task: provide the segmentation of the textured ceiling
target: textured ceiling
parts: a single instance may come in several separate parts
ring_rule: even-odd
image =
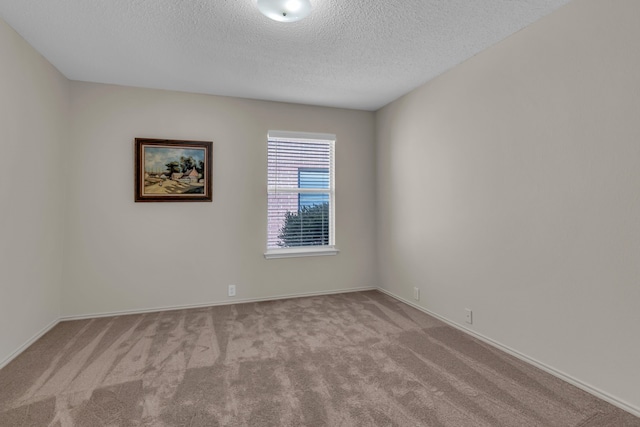
[[[0,16],[67,77],[76,80],[318,105],[373,110],[381,107],[565,4],[570,0],[311,0],[313,8],[310,16],[299,22],[286,24],[272,21],[260,14],[253,0],[0,0]]]

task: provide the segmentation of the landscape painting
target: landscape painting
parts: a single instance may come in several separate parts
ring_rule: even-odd
[[[212,169],[212,141],[188,141],[135,138],[135,202],[165,202],[212,201],[211,183]]]

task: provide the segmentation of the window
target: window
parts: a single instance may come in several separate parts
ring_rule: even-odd
[[[330,181],[329,174],[329,169],[323,168],[303,168],[298,168],[298,188],[329,188]],[[320,194],[298,193],[298,211],[302,207],[312,206],[316,204],[325,203],[329,203],[329,198],[327,194]]]
[[[334,155],[335,135],[269,131],[268,136],[268,215],[267,258],[320,255],[334,255],[338,252],[335,248],[334,235],[334,190]]]

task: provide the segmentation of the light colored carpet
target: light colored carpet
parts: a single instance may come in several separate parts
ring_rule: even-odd
[[[374,291],[76,321],[61,323],[0,371],[0,426],[466,426],[474,427],[487,426],[640,426],[639,419],[535,368],[494,349],[386,295]]]

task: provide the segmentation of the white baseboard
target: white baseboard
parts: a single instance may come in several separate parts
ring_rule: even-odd
[[[248,303],[305,297],[357,292],[375,290],[379,289],[375,287],[361,287],[354,288],[302,293],[287,294],[257,298],[237,299],[194,304],[180,305],[150,308],[148,309],[137,309],[118,311],[78,315],[63,316],[58,320],[63,321],[78,320],[125,315],[149,313],[165,311],[170,311],[197,308]]]
[[[8,364],[36,341],[59,323],[61,319],[56,319],[46,326],[23,344],[3,360],[0,363],[0,369],[4,368]]]
[[[599,398],[636,416],[640,417],[640,408],[586,383],[561,371],[556,369],[490,338],[476,332],[462,325],[448,319],[397,295],[383,288],[378,288],[379,291],[436,318],[453,327],[478,339],[523,361],[535,366],[540,369]]]

